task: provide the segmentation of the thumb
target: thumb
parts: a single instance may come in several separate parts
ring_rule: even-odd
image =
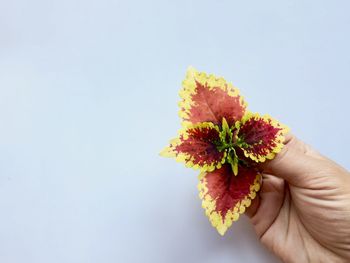
[[[278,153],[274,159],[263,164],[262,165],[263,172],[266,173],[271,174],[284,179],[290,184],[297,186],[303,187],[307,187],[309,182],[318,178],[325,165],[325,161],[329,160],[321,155],[311,147],[291,134],[287,134],[285,138],[285,145],[280,153]]]

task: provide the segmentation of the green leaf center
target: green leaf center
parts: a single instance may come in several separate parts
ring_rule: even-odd
[[[244,143],[240,138],[236,138],[237,129],[235,126],[229,127],[229,126],[225,118],[223,118],[222,123],[222,128],[220,132],[220,141],[217,142],[216,146],[218,151],[222,152],[223,151],[227,152],[226,153],[226,162],[230,164],[234,175],[238,175],[238,165],[239,159],[236,152],[236,147],[240,146],[241,147],[245,147]]]

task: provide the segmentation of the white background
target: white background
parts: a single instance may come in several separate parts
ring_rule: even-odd
[[[178,91],[187,67],[191,64],[198,69],[223,76],[239,87],[253,111],[268,113],[290,126],[295,134],[349,169],[349,134],[350,28],[349,1],[225,1],[146,1],[13,0],[0,1],[0,263],[123,262],[247,262],[278,262],[258,242],[247,219],[243,217],[221,238],[210,225],[201,207],[197,194],[197,172],[185,168],[173,160],[158,157],[158,153],[176,133],[180,125],[177,115]]]

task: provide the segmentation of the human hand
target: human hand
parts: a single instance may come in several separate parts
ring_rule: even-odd
[[[350,173],[329,159],[321,155],[313,149],[292,135],[287,135],[285,142],[285,147],[274,159],[263,165],[263,181],[261,191],[247,211],[258,237],[263,244],[286,263],[321,262],[333,263],[342,262],[350,262]]]

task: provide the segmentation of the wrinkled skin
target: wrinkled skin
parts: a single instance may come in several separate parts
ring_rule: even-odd
[[[246,212],[249,217],[260,240],[265,246],[286,263],[322,262],[333,263],[342,262],[340,263],[350,262],[350,173],[329,159],[321,155],[313,149],[292,135],[287,135],[283,151],[277,155],[275,159],[267,163],[262,167],[264,171],[262,187],[259,195]]]

